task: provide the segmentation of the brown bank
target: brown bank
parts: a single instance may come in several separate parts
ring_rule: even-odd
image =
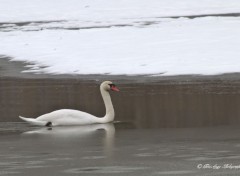
[[[27,117],[35,117],[55,110],[64,108],[77,109],[91,113],[100,117],[103,116],[105,111],[99,90],[100,83],[104,80],[110,80],[117,84],[121,91],[117,93],[112,92],[112,99],[116,113],[115,121],[131,122],[137,127],[189,127],[240,124],[240,74],[233,74],[214,76],[189,76],[167,77],[133,76],[85,75],[50,75],[27,73],[20,73],[24,69],[24,63],[18,62],[9,62],[6,57],[0,57],[0,121],[5,122],[13,122],[20,121],[17,116],[21,115]]]

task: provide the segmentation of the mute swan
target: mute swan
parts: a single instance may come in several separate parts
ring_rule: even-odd
[[[54,111],[40,116],[35,119],[31,118],[27,118],[20,116],[18,117],[21,119],[31,124],[41,126],[49,126],[70,125],[86,125],[100,123],[106,123],[110,122],[114,120],[114,114],[115,116],[114,110],[109,92],[110,90],[115,91],[119,91],[119,89],[110,81],[104,81],[100,86],[100,90],[105,106],[106,111],[106,115],[104,117],[100,118],[97,117],[88,113],[76,110],[68,109],[63,109]]]

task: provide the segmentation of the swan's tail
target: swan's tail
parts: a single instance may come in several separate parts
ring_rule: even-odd
[[[40,121],[36,119],[31,118],[27,118],[20,116],[19,115],[20,120],[21,118],[22,120],[27,122],[33,125],[41,126],[45,126],[49,123],[45,121]]]

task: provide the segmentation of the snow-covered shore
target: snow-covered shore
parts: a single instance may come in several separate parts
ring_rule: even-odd
[[[139,74],[166,75],[201,74],[207,75],[236,72],[240,72],[240,17],[207,17],[188,19],[190,18],[161,18],[172,16],[185,16],[202,14],[235,13],[240,12],[240,2],[236,0],[231,0],[227,2],[223,0],[205,0],[200,2],[196,0],[188,0],[178,1],[174,0],[130,1],[125,0],[116,2],[104,0],[99,1],[53,0],[48,1],[28,0],[22,2],[14,0],[0,0],[0,24],[0,54],[10,56],[15,60],[27,61],[31,62],[27,71],[33,71],[58,74],[109,74],[116,75],[120,74],[133,75]]]
[[[0,22],[19,21],[41,21],[61,19],[62,20],[101,21],[99,22],[106,21],[117,20],[147,18],[169,16],[197,15],[202,14],[225,13],[240,12],[240,4],[239,0],[190,0],[120,0],[118,1],[108,0],[37,0],[0,0]]]

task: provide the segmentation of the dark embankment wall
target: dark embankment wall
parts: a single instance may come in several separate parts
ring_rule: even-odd
[[[112,99],[116,113],[116,121],[132,122],[137,127],[189,127],[240,124],[240,83],[232,81],[202,81],[198,80],[189,82],[185,81],[180,82],[176,81],[160,81],[156,83],[151,82],[147,83],[121,83],[117,85],[122,91],[118,93],[112,92]],[[19,121],[18,116],[21,115],[27,117],[35,117],[59,109],[66,108],[77,109],[91,113],[99,116],[103,116],[105,111],[99,90],[99,86],[100,82],[84,81],[77,79],[32,79],[10,78],[0,78],[0,121],[8,121],[12,122]],[[114,82],[117,83],[116,79]]]

